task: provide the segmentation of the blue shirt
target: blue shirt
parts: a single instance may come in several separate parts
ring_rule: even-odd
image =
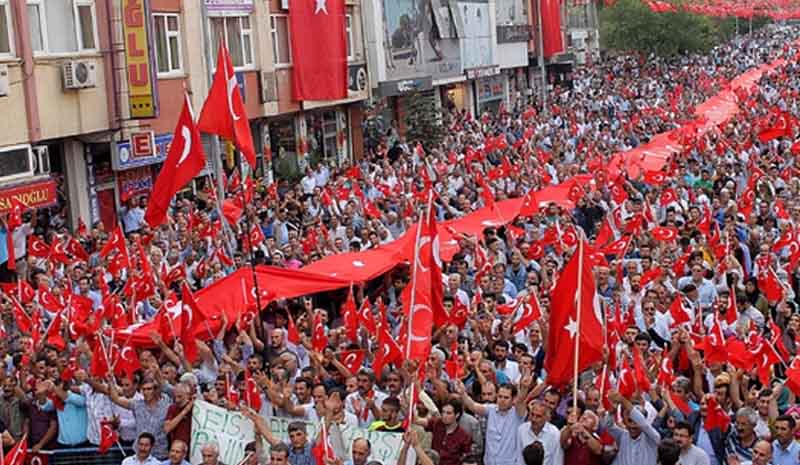
[[[800,445],[794,440],[791,441],[788,447],[784,449],[780,444],[778,440],[773,440],[773,452],[772,463],[775,465],[800,465]]]
[[[715,454],[714,449],[707,431],[701,426],[698,433],[697,446],[701,448],[708,456],[710,465],[719,465],[719,461]]]
[[[86,406],[86,401],[83,395],[68,392],[63,410],[57,410],[49,399],[42,410],[49,412],[56,410],[57,415],[58,425],[58,435],[57,442],[63,445],[72,446],[81,444],[87,441],[87,434],[88,420]]]
[[[0,228],[0,264],[7,262],[8,258],[8,249],[7,232],[5,228]]]

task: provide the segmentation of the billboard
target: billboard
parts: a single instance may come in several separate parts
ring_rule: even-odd
[[[498,26],[515,25],[524,25],[528,24],[527,12],[524,7],[526,3],[522,0],[496,0],[496,21]]]
[[[125,41],[126,70],[129,94],[128,99],[131,119],[146,118],[152,118],[157,116],[157,100],[154,68],[151,58],[152,53],[150,46],[151,42],[148,37],[148,28],[147,24],[149,16],[148,2],[140,0],[124,0],[122,7],[124,12],[123,17],[123,30]]]
[[[492,59],[492,24],[490,18],[490,6],[487,0],[457,1],[457,28],[461,29],[459,35],[462,39],[461,44],[464,69],[490,66],[494,63]]]
[[[462,71],[459,42],[449,3],[445,0],[383,0],[383,34],[386,68],[386,80],[400,80],[426,76],[431,76],[435,79],[460,75]]]

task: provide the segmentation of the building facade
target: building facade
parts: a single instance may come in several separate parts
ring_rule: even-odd
[[[29,206],[61,208],[74,228],[80,220],[112,227],[125,210],[126,204],[149,192],[165,158],[186,91],[197,116],[210,86],[220,39],[228,46],[249,119],[258,158],[257,175],[298,176],[305,168],[323,162],[335,167],[361,156],[363,148],[360,128],[362,103],[369,95],[360,0],[346,0],[350,92],[347,99],[334,102],[296,102],[291,95],[292,68],[288,0],[201,0],[190,2],[178,0],[0,0],[0,103],[12,117],[0,129],[0,211],[8,207],[10,197],[16,196]],[[241,164],[228,143],[203,136],[208,159],[207,168],[188,189],[197,189],[221,163],[228,171]]]

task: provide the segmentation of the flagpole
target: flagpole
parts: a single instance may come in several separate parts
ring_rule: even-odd
[[[573,383],[573,412],[577,411],[578,391],[579,361],[580,336],[582,293],[583,256],[584,250],[584,241],[580,240],[578,248],[578,272],[576,296],[576,314],[576,329],[574,345]]]

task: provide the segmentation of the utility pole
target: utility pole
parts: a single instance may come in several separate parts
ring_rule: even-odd
[[[541,94],[542,110],[547,115],[547,87],[546,70],[544,62],[543,39],[543,23],[542,0],[537,0],[538,24],[538,58],[541,77]]]

